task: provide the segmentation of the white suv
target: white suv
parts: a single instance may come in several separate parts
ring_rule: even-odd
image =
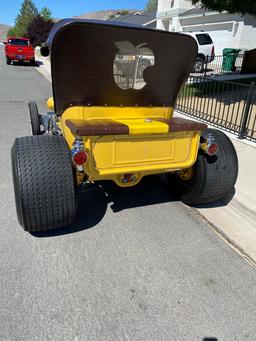
[[[213,61],[215,56],[214,45],[212,40],[209,34],[201,31],[199,32],[181,32],[183,33],[191,36],[196,40],[198,47],[198,52],[195,63],[193,68],[193,72],[202,72],[204,68],[204,63],[209,63]]]

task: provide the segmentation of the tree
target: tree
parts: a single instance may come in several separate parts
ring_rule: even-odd
[[[148,2],[146,6],[146,10],[147,12],[151,12],[157,10],[158,2],[158,0],[148,0]]]
[[[53,20],[52,13],[49,8],[45,7],[43,7],[40,12],[41,17],[46,21],[51,21]]]
[[[15,27],[12,27],[8,30],[7,37],[17,37],[18,35],[15,29]]]
[[[54,24],[53,20],[45,20],[41,15],[37,15],[28,26],[27,35],[31,41],[32,45],[35,46],[39,46],[47,40],[49,33],[51,29]]]
[[[15,20],[15,26],[14,26],[16,34],[19,36],[26,36],[27,30],[29,25],[32,21],[38,14],[38,11],[34,3],[30,0],[24,0],[21,6],[21,7],[20,11]]]
[[[238,13],[256,15],[256,1],[254,0],[202,0],[192,0],[193,5],[198,3],[204,7],[212,10],[219,11],[219,12],[226,11],[230,13]]]

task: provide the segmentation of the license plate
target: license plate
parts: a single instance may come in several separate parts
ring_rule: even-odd
[[[24,55],[16,55],[16,58],[19,59],[24,59]]]

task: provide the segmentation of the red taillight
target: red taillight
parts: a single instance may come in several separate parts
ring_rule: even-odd
[[[77,166],[81,166],[85,163],[87,162],[88,158],[88,154],[84,151],[81,150],[76,152],[73,155],[73,161]]]
[[[214,144],[209,145],[207,149],[207,154],[211,156],[216,154],[218,150],[218,145],[216,143],[212,143]]]
[[[218,150],[218,144],[216,142],[214,135],[211,133],[210,132],[206,138],[205,136],[205,140],[200,146],[200,147],[204,152],[210,156],[212,156],[216,154]]]

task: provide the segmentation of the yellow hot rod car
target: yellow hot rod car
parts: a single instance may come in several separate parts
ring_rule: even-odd
[[[66,19],[58,22],[52,29],[46,44],[41,50],[42,55],[50,55],[51,64],[53,97],[48,100],[49,113],[40,116],[35,102],[29,102],[29,108],[32,136],[17,138],[11,148],[14,188],[18,220],[26,231],[40,231],[61,227],[72,223],[76,217],[78,188],[89,182],[95,182],[99,180],[112,180],[119,186],[124,187],[135,186],[145,175],[167,173],[171,184],[179,193],[181,200],[188,204],[206,203],[225,197],[234,187],[238,171],[238,160],[233,146],[226,134],[214,129],[208,129],[205,124],[173,116],[175,101],[182,86],[192,70],[197,53],[197,45],[193,38],[187,35],[106,22]]]

